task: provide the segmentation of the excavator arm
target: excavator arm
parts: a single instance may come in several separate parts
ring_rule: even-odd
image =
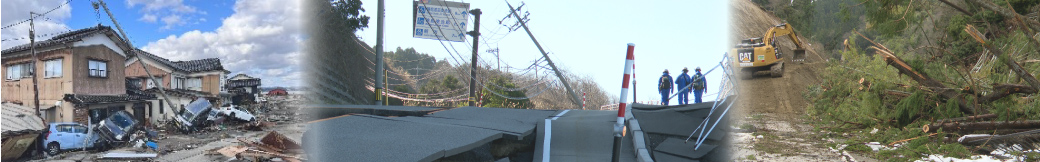
[[[772,46],[779,47],[776,43],[776,37],[785,35],[789,36],[791,41],[795,44],[796,48],[793,55],[794,61],[804,61],[805,55],[805,50],[804,46],[798,38],[798,36],[791,25],[786,23],[782,23],[771,28],[767,31],[763,41],[765,42],[769,42]]]
[[[789,24],[785,23],[783,23],[775,26],[767,31],[765,36],[764,39],[765,42],[776,42],[775,37],[779,36],[783,36],[785,35],[789,36],[791,40],[797,47],[797,49],[804,49],[803,45],[797,37],[798,37],[793,28]]]

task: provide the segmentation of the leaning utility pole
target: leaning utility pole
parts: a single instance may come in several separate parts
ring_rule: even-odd
[[[517,14],[515,9],[511,5],[507,3],[510,9],[512,14],[518,21],[528,34],[534,43],[538,48],[547,62],[554,71],[556,75],[557,75],[567,91],[568,91],[572,98],[572,103],[576,104],[576,106],[581,106],[580,100],[579,98],[569,85],[569,83],[566,79],[554,64],[535,38],[526,25],[523,19]]]
[[[34,99],[35,115],[39,117],[43,118],[40,112],[39,97],[39,92],[37,74],[36,68],[38,60],[35,49],[35,38],[34,21],[35,13],[30,11],[30,28],[29,32],[30,44],[30,51],[32,58],[32,63],[30,69],[29,69],[32,76],[33,87],[34,91]]]
[[[98,0],[98,2],[92,3],[95,10],[99,10],[99,6],[103,8],[106,12],[110,19],[119,31],[122,36],[123,41],[128,49],[125,53],[129,56],[136,56],[139,60],[140,65],[148,77],[153,83],[157,88],[165,99],[166,103],[172,107],[174,106],[171,100],[166,93],[162,84],[150,73],[149,69],[145,65],[145,61],[149,58],[137,55],[135,47],[131,43],[127,35],[108,8],[106,4],[103,0]],[[171,108],[169,112],[177,112]],[[172,115],[176,113],[168,113],[168,115]],[[178,126],[180,126],[178,121],[173,123],[178,123]]]
[[[478,7],[478,9],[474,9],[470,11],[470,15],[471,14],[475,16],[474,30],[466,33],[473,37],[473,46],[471,64],[470,91],[469,100],[468,102],[469,106],[476,106],[475,101],[477,89],[475,80],[477,67],[478,57],[478,46],[479,39],[480,32],[479,34],[480,20],[481,11]]]
[[[384,60],[383,55],[384,51],[383,47],[384,31],[384,19],[385,15],[384,10],[384,0],[378,0],[377,5],[377,31],[376,54],[376,66],[377,66],[375,71],[376,75],[375,80],[376,80],[375,87],[375,92],[376,96],[375,105],[383,105],[383,101],[382,97],[384,77],[383,77],[384,65]]]

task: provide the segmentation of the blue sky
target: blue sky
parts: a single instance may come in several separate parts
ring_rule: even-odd
[[[669,69],[675,77],[683,67],[693,68],[699,66],[707,69],[717,64],[728,49],[728,1],[695,1],[673,0],[648,2],[573,0],[566,1],[532,0],[526,2],[523,11],[530,13],[529,27],[557,65],[579,75],[590,76],[604,89],[612,95],[619,95],[626,43],[636,43],[636,79],[640,101],[660,100],[655,89],[656,81],[664,69]],[[264,86],[300,86],[302,78],[299,66],[301,37],[300,24],[297,18],[300,8],[298,2],[275,0],[223,0],[213,1],[191,0],[170,0],[137,2],[141,0],[112,0],[106,1],[137,47],[173,60],[186,60],[216,57],[221,59],[225,67],[233,73],[243,73],[264,78]],[[523,30],[508,32],[497,22],[509,13],[505,1],[463,1],[483,10],[482,33],[491,40],[481,40],[481,59],[494,63],[496,58],[484,51],[490,46],[499,47],[501,60],[507,65],[523,68],[542,56]],[[412,38],[412,0],[386,0],[386,50],[393,50],[399,47],[412,47],[440,58],[451,58],[437,40]],[[103,12],[100,21],[88,0],[72,0],[70,4],[47,15],[50,20],[37,23],[38,33],[45,34],[85,28],[98,24],[112,25]],[[6,26],[28,18],[28,11],[44,12],[62,4],[63,0],[6,0],[3,4],[2,25]],[[15,25],[2,31],[4,48],[29,42],[26,40],[8,40],[27,36],[28,25]],[[357,33],[370,45],[375,45],[375,21],[376,1],[365,0],[363,7],[368,10],[362,14],[372,16],[371,27]],[[463,60],[468,60],[472,43],[461,42],[451,43],[462,54]],[[719,71],[707,76],[710,85],[719,85]],[[510,1],[516,7],[522,1]],[[507,20],[503,23],[512,23],[516,20]],[[716,89],[708,89],[712,94]]]
[[[226,69],[233,74],[242,73],[263,79],[263,86],[300,86],[299,47],[301,43],[299,15],[300,6],[298,1],[266,0],[110,0],[105,1],[115,18],[127,33],[135,46],[144,50],[175,61],[209,58],[219,58]],[[29,18],[29,11],[40,13],[62,6],[40,18],[36,25],[37,33],[43,36],[38,39],[48,39],[50,34],[91,27],[99,24],[115,27],[104,10],[95,11],[89,0],[72,0],[65,6],[66,0],[4,0],[2,25],[8,26]],[[18,39],[28,37],[29,23],[10,26],[2,30],[3,48],[29,43],[27,39]]]
[[[541,45],[550,53],[550,57],[557,65],[579,75],[590,76],[611,95],[619,95],[627,42],[635,44],[636,79],[640,101],[660,100],[660,95],[656,92],[657,80],[664,69],[668,69],[675,78],[684,66],[692,70],[699,65],[706,71],[718,63],[728,49],[729,1],[700,1],[678,0],[655,1],[583,0],[554,1],[550,0],[534,0],[522,1],[510,1],[515,8],[523,1],[523,11],[530,13],[528,26]],[[501,60],[508,65],[523,68],[542,56],[523,29],[508,33],[504,30],[497,30],[498,34],[490,35],[502,26],[497,22],[507,15],[509,10],[504,1],[459,1],[471,4],[470,9],[480,8],[482,12],[481,33],[485,36],[491,36],[490,44],[481,43],[479,52],[483,60],[495,63],[496,57],[484,51],[490,46],[499,48]],[[412,37],[412,1],[386,1],[385,46],[388,52],[400,47],[412,47],[421,52],[430,54],[440,59],[451,58],[439,41]],[[364,1],[363,7],[367,10],[364,14],[372,17],[370,27],[357,33],[367,43],[374,46],[376,38],[376,1]],[[469,61],[472,42],[457,42],[452,43],[465,60]],[[706,76],[709,85],[718,86],[720,81],[721,69]],[[708,95],[716,92],[718,88],[709,88]],[[504,23],[512,23],[516,20],[509,20]],[[704,100],[714,100],[713,96]],[[672,99],[672,104],[676,103],[676,99]]]

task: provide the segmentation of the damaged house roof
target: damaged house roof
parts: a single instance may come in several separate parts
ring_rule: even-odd
[[[79,94],[65,94],[63,99],[77,105],[84,104],[114,103],[117,103],[133,101],[143,101],[152,99],[156,99],[154,96],[140,95],[130,95],[126,94],[112,95],[101,95]]]
[[[173,89],[165,88],[167,89],[163,89],[167,94],[180,97],[198,97],[209,96],[210,94],[211,93],[200,91],[191,90],[183,89]],[[155,87],[144,90],[144,92],[150,93],[152,94],[159,93],[159,89],[156,87]]]
[[[219,59],[215,58],[208,58],[204,59],[197,60],[181,61],[177,61],[173,63],[179,65],[184,71],[191,72],[216,71],[215,70],[225,71]]]
[[[65,94],[63,99],[77,105],[82,104],[110,103],[116,103],[132,101],[140,101],[147,100],[156,99],[156,96],[152,94],[146,93],[146,91],[142,91],[138,85],[128,79],[125,83],[126,89],[126,94],[110,95],[77,94]]]
[[[114,31],[110,27],[98,25],[93,27],[82,29],[77,30],[66,33],[60,34],[45,40],[40,40],[35,43],[37,48],[68,43],[79,41],[93,34],[102,33],[109,34],[109,37],[111,37],[118,42],[123,40],[115,35]],[[27,54],[29,53],[25,53],[18,55],[13,55],[18,52],[30,50],[30,44],[24,44],[5,49],[2,52],[2,58],[16,57]]]
[[[152,60],[164,65],[172,68],[177,71],[194,72],[217,71],[226,71],[221,64],[220,59],[216,58],[209,58],[196,60],[182,61],[170,61],[170,60],[142,50],[137,49],[139,56],[143,56],[147,57]]]
[[[232,80],[228,80],[226,86],[224,86],[230,89],[231,88],[244,87],[249,87],[260,86],[261,84],[261,79],[257,78],[252,78],[254,79],[248,79]]]
[[[24,132],[40,131],[46,128],[41,118],[33,113],[34,109],[30,107],[9,103],[3,103],[2,108],[2,127],[0,127],[3,136],[7,137],[14,134],[18,134]]]

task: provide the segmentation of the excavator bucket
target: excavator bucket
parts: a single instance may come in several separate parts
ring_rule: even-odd
[[[806,50],[804,49],[794,49],[793,52],[793,60],[791,61],[798,62],[804,62],[805,60],[805,54]]]

